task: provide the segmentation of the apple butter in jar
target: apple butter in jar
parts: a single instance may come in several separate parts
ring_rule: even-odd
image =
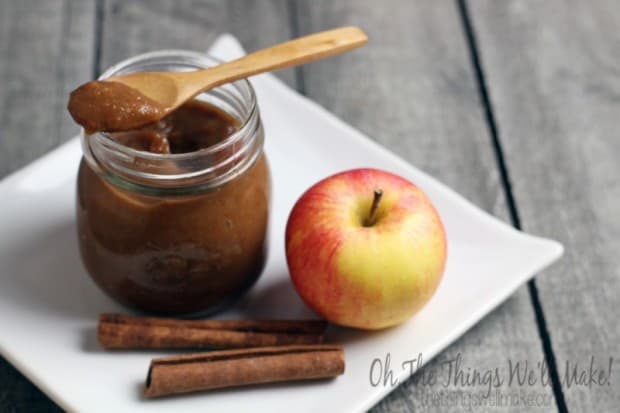
[[[77,187],[77,223],[81,256],[87,270],[98,285],[109,295],[123,304],[152,313],[176,315],[206,314],[219,310],[245,292],[259,277],[266,261],[270,187],[269,169],[263,150],[264,135],[254,92],[249,82],[243,80],[221,86],[197,96],[157,122],[132,130],[111,133],[100,132],[82,135],[83,158],[79,168]],[[182,51],[167,51],[140,55],[110,68],[100,79],[141,71],[182,71],[206,68],[220,63],[204,54]]]

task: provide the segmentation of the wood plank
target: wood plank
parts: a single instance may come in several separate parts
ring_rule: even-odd
[[[78,130],[74,125],[65,109],[69,91],[76,85],[88,79],[91,74],[93,36],[92,32],[94,12],[94,1],[55,0],[43,2],[0,2],[0,80],[0,123],[0,177],[28,163],[76,134]]]
[[[301,69],[303,88],[307,95],[417,166],[429,172],[460,192],[479,206],[507,221],[507,208],[489,135],[483,113],[459,14],[454,2],[424,2],[396,1],[390,3],[390,7],[379,7],[371,0],[323,1],[297,2],[299,25],[302,32],[310,32],[345,24],[358,24],[368,32],[371,40],[367,47],[345,56],[305,66]],[[442,381],[433,386],[415,385],[416,378],[401,385],[375,408],[375,412],[460,411],[466,407],[459,400],[485,392],[484,386],[442,388],[448,372],[442,370],[442,363],[461,355],[463,366],[484,370],[498,368],[506,370],[508,361],[527,360],[534,363],[542,359],[542,350],[528,293],[524,286],[506,302],[446,350],[424,369],[435,371]],[[551,389],[540,385],[527,389],[528,393],[545,395],[550,404],[547,409],[554,409]],[[476,411],[505,411],[506,405],[479,407]],[[503,394],[514,394],[515,388],[501,387]],[[528,407],[516,406],[510,411],[528,411]]]
[[[0,97],[0,178],[28,163],[74,135],[78,131],[65,110],[66,101],[69,91],[76,85],[90,78],[92,71],[93,55],[92,51],[93,35],[94,1],[70,0],[52,0],[44,2],[24,1],[0,1]],[[21,411],[56,412],[61,410],[7,362],[0,357],[0,411],[5,412]]]
[[[249,2],[237,0],[223,2],[217,0],[185,2],[160,0],[154,1],[134,0],[128,1],[112,0],[107,2],[104,18],[104,39],[102,53],[102,64],[104,68],[133,55],[153,50],[175,48],[205,51],[220,33],[230,32],[235,35],[249,51],[287,40],[291,37],[289,10],[285,0],[273,0],[257,2]],[[278,72],[278,76],[290,85],[294,86],[295,77],[294,68]]]
[[[610,385],[586,387],[564,383],[564,395],[570,412],[617,411],[620,402],[619,383],[620,330],[618,323],[620,280],[620,221],[617,214],[620,209],[620,141],[618,133],[618,116],[620,112],[620,73],[618,63],[620,52],[620,3],[615,0],[599,0],[588,2],[550,0],[538,2],[485,0],[472,2],[470,6],[473,23],[481,49],[482,62],[499,128],[499,133],[522,225],[526,230],[560,240],[566,247],[565,257],[536,280],[552,346],[562,380],[567,362],[589,369],[590,359],[595,356],[595,365],[607,373],[610,357],[614,357]]]

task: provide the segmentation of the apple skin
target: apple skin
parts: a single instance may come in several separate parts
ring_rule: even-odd
[[[381,329],[402,323],[422,308],[436,291],[444,271],[447,253],[446,235],[441,221],[432,203],[418,187],[404,178],[382,170],[365,168],[346,171],[329,177],[315,184],[302,195],[293,208],[288,219],[285,236],[287,261],[292,281],[299,294],[309,307],[328,321],[344,326],[366,329]],[[378,205],[376,222],[371,226],[364,225],[372,205],[375,189],[382,189],[383,195]]]

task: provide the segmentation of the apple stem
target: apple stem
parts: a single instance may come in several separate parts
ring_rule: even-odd
[[[383,193],[382,189],[374,189],[374,196],[370,211],[368,218],[364,221],[364,226],[373,226],[376,222],[379,203],[380,203]]]

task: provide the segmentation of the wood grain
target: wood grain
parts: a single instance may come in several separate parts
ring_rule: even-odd
[[[590,357],[595,356],[595,366],[607,371],[610,357],[614,357],[610,385],[586,387],[575,385],[563,387],[568,410],[572,412],[616,411],[620,402],[619,384],[620,332],[617,313],[620,306],[620,218],[620,137],[618,131],[618,118],[620,114],[620,33],[617,29],[620,21],[620,3],[614,0],[600,0],[589,2],[549,0],[544,1],[471,1],[470,9],[481,52],[482,62],[499,128],[499,134],[522,226],[525,230],[560,240],[566,247],[565,257],[536,280],[552,346],[562,380],[567,362],[589,369]]]
[[[307,95],[401,156],[437,177],[483,208],[506,221],[507,209],[488,130],[486,125],[458,10],[453,2],[424,2],[394,1],[387,7],[377,7],[373,1],[330,1],[297,2],[300,34],[346,24],[356,24],[369,33],[370,41],[366,47],[341,57],[303,66],[301,79]],[[375,408],[376,412],[399,412],[428,411],[433,412],[462,411],[464,404],[449,404],[449,394],[478,394],[484,390],[483,385],[470,388],[452,387],[442,388],[448,373],[441,366],[461,354],[463,366],[481,369],[506,368],[508,360],[527,360],[534,363],[542,359],[542,352],[529,296],[525,288],[521,288],[515,295],[446,350],[424,369],[436,371],[442,381],[433,386],[416,385],[416,379],[410,380],[399,387]],[[539,386],[528,390],[549,396],[551,402],[549,409],[554,409],[551,389]],[[507,406],[483,407],[475,411],[505,411]],[[432,396],[445,394],[442,405],[432,400]],[[511,411],[529,411],[526,407],[516,406]]]
[[[101,68],[103,69],[133,55],[153,50],[174,48],[203,51],[207,49],[219,34],[229,32],[235,35],[243,44],[247,51],[251,51],[290,39],[292,35],[289,25],[289,14],[288,3],[284,0],[272,0],[256,2],[249,2],[241,0],[223,1],[214,0],[204,1],[177,1],[157,0],[153,1],[137,0],[110,0],[105,3]],[[290,85],[295,86],[295,69],[287,69],[276,74]]]
[[[0,178],[25,165],[71,137],[78,131],[65,110],[68,93],[76,85],[89,79],[92,74],[94,1],[70,0],[51,0],[42,2],[28,1],[0,1],[0,125]],[[9,364],[0,357],[0,412],[59,412],[59,408]]]
[[[73,123],[65,109],[69,92],[75,85],[88,79],[92,71],[93,22],[94,10],[93,1],[54,0],[42,2],[25,1],[14,2],[8,1],[0,2],[0,93],[0,177],[30,162],[76,134],[78,129]]]

